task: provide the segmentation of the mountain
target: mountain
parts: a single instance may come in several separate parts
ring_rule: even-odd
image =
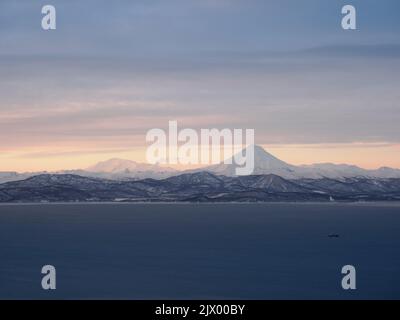
[[[105,178],[115,179],[132,178],[157,178],[159,179],[167,177],[177,173],[177,171],[173,169],[166,167],[162,167],[158,165],[155,165],[143,163],[139,163],[134,161],[114,158],[106,161],[100,162],[93,166],[86,168],[85,170],[89,176],[97,176]]]
[[[302,179],[306,178],[315,179],[325,178],[340,179],[355,177],[384,178],[400,178],[400,170],[385,167],[375,170],[367,170],[353,165],[325,163],[319,164],[297,166],[289,164],[277,158],[263,149],[262,147],[256,145],[254,148],[254,168],[253,175],[265,175],[272,174],[277,175],[286,179]],[[231,176],[235,176],[236,165],[233,157],[230,165],[222,163],[206,167],[198,170],[198,171],[203,170],[220,175]]]
[[[304,165],[299,168],[301,168],[308,172],[308,174],[302,177],[317,178],[325,177],[332,178],[344,178],[359,177],[382,178],[400,178],[400,169],[384,168],[380,168],[376,170],[367,170],[353,165],[341,164],[324,163],[322,164]]]
[[[165,167],[161,167],[157,165],[146,164],[144,163],[139,163],[134,161],[114,158],[106,161],[100,162],[90,167],[85,169],[86,171],[93,172],[115,173],[122,172],[144,172],[148,171],[157,172],[174,172],[175,170]]]
[[[371,170],[371,175],[372,177],[391,178],[400,178],[400,169],[396,169],[387,167],[382,167],[376,170]]]
[[[305,165],[299,167],[300,170],[303,169],[303,172],[309,173],[303,177],[314,178],[319,178],[323,177],[334,178],[344,178],[362,176],[369,176],[368,170],[363,169],[353,165],[340,164],[324,163],[319,164]]]
[[[262,147],[255,145],[254,148],[254,168],[253,175],[264,174],[272,174],[280,176],[284,178],[291,179],[295,179],[300,177],[296,171],[296,167],[285,162],[277,158],[264,150]],[[222,163],[215,165],[209,166],[205,168],[199,169],[211,172],[217,174],[228,176],[235,176],[236,166],[233,156],[231,163],[233,164],[228,164]],[[247,149],[244,151],[247,152]]]
[[[328,178],[312,179],[288,180],[275,175],[258,175],[235,177],[231,177],[216,175],[209,172],[196,172],[183,174],[160,180],[150,179],[119,181],[87,177],[69,174],[44,174],[28,178],[28,179],[0,184],[0,202],[7,203],[46,202],[102,202],[107,201],[140,202],[226,202],[309,201],[330,201],[334,199],[340,201],[400,201],[400,179],[347,178],[342,181]]]
[[[3,183],[13,181],[23,180],[33,176],[45,173],[46,172],[29,172],[25,173],[11,172],[0,172],[0,183]]]

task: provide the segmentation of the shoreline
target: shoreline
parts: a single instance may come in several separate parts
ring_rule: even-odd
[[[18,203],[12,202],[6,203],[0,203],[0,206],[33,206],[66,205],[319,205],[336,206],[340,205],[345,206],[379,206],[400,207],[400,201],[381,201],[359,202],[344,201],[342,202],[338,201],[332,202],[310,202],[306,201],[292,202],[277,202],[273,201],[269,202],[160,202],[148,202],[144,201],[132,202],[117,202],[107,201],[105,202],[32,202]]]

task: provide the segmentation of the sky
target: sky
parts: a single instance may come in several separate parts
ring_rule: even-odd
[[[72,0],[23,1],[1,0],[0,5],[0,171],[31,171],[85,168],[97,162],[116,157],[145,162],[146,132],[153,128],[167,128],[169,120],[177,120],[179,128],[255,128],[256,142],[281,159],[292,164],[306,164],[322,162],[347,163],[369,168],[387,166],[400,168],[400,2],[396,0],[278,0],[139,0],[134,1]],[[57,30],[45,31],[41,29],[41,7],[47,4],[55,5],[57,12]],[[357,11],[357,30],[342,30],[341,25],[341,7],[346,4],[353,4]]]

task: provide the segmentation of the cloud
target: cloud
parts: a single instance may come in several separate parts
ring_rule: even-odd
[[[58,28],[54,33],[40,30],[40,8],[44,1],[19,2],[6,0],[0,2],[0,150],[5,151],[44,146],[49,147],[79,145],[83,151],[91,144],[101,150],[110,149],[120,150],[132,145],[143,146],[145,133],[152,128],[167,126],[168,120],[177,120],[180,127],[255,128],[257,144],[304,144],[399,143],[399,132],[400,42],[398,36],[400,24],[396,14],[400,6],[398,1],[386,1],[384,7],[368,0],[353,2],[359,9],[359,31],[346,33],[340,28],[340,8],[342,1],[305,1],[301,4],[293,1],[230,1],[107,1],[54,1],[58,16]]]
[[[394,54],[388,59],[389,47],[396,53],[397,46],[384,46],[382,50],[373,45],[375,54],[363,54],[370,51],[371,46],[358,46],[351,50],[345,49],[343,55],[334,54],[341,48],[324,48],[279,55],[273,54],[227,54],[227,61],[214,54],[180,62],[173,58],[159,62],[156,66],[134,59],[114,59],[58,58],[2,59],[0,63],[6,77],[0,79],[0,134],[4,143],[9,144],[13,136],[26,136],[26,140],[39,136],[43,139],[73,137],[98,137],[99,141],[106,136],[114,137],[130,135],[144,135],[148,129],[161,126],[172,119],[181,120],[183,125],[214,127],[232,127],[255,128],[260,142],[303,143],[372,141],[399,141],[398,126],[400,115],[398,111],[400,59]]]

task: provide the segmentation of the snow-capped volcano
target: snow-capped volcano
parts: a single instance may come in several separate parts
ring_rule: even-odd
[[[285,162],[277,158],[271,154],[267,152],[260,146],[254,145],[254,168],[253,175],[270,174],[274,174],[285,178],[292,179],[298,178],[295,171],[296,167]],[[210,166],[203,169],[210,172],[221,175],[231,176],[235,176],[236,166],[233,156],[231,163],[233,164],[227,164],[223,163],[215,165]],[[243,153],[244,157],[247,153],[247,149],[246,148]]]

